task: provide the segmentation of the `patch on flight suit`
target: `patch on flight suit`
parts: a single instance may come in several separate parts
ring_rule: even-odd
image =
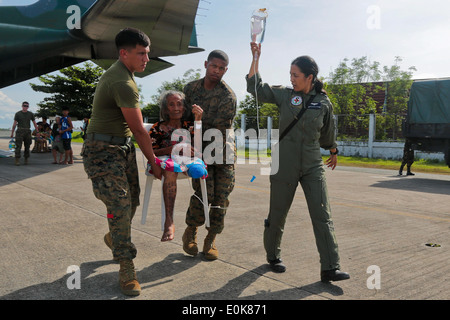
[[[296,96],[291,99],[291,104],[295,106],[297,106],[301,105],[302,101],[302,100],[301,96]]]
[[[313,102],[309,105],[308,109],[321,109],[321,103],[319,102]]]

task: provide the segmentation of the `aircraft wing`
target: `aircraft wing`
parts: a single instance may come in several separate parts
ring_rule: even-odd
[[[200,51],[196,46],[190,46],[198,4],[199,0],[98,0],[89,9],[82,19],[81,30],[86,37],[97,42],[95,53],[100,58],[107,57],[114,53],[117,57],[115,47],[111,48],[116,34],[125,27],[133,27],[143,31],[151,38],[151,48],[150,57],[156,57],[173,56]]]
[[[144,31],[151,39],[150,61],[145,72],[137,75],[141,77],[169,67],[173,65],[159,58],[187,54],[202,51],[197,45],[194,23],[199,0],[63,0],[55,1],[41,0],[32,5],[12,7],[0,7],[0,84],[0,88],[88,60],[92,60],[100,66],[109,66],[112,60],[116,60],[118,56],[114,41],[115,35],[124,27],[133,27]],[[72,5],[79,6],[81,10],[81,28],[69,30],[66,23],[69,16],[66,9]]]
[[[150,58],[150,60],[146,67],[145,71],[137,73],[133,74],[137,77],[142,78],[154,73],[161,71],[170,67],[174,65],[173,64],[158,58]],[[106,70],[115,62],[118,60],[116,59],[100,59],[98,60],[92,60],[92,63],[93,62],[102,68]]]

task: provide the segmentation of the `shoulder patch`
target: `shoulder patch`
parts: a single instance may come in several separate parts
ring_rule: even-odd
[[[297,106],[301,105],[302,101],[303,101],[301,96],[294,96],[291,100],[291,104],[295,106]]]

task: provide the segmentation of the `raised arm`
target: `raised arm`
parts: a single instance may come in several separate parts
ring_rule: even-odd
[[[258,44],[254,42],[252,42],[250,43],[252,55],[252,61],[248,77],[250,78],[259,71],[259,59],[261,55],[261,44]]]

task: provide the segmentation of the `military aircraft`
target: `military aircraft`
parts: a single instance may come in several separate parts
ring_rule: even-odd
[[[91,60],[106,69],[117,59],[118,55],[114,42],[115,35],[124,27],[134,27],[143,31],[151,38],[151,51],[149,55],[150,60],[145,71],[135,75],[141,77],[163,70],[174,65],[158,57],[183,55],[203,51],[198,47],[194,21],[200,0],[40,0],[31,5],[0,7],[0,88],[8,86],[44,74],[58,70],[87,60]]]

